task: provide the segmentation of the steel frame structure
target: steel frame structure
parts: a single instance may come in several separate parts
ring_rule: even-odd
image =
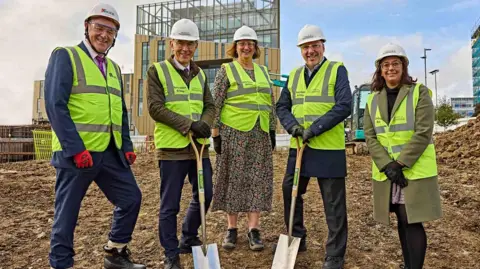
[[[279,48],[280,44],[280,24],[279,20],[280,4],[280,0],[169,0],[137,6],[137,13],[136,34],[143,35],[168,37],[172,26],[176,21],[182,18],[187,18],[192,20],[198,25],[200,33],[200,40],[220,42],[227,43],[232,41],[235,30],[244,25],[252,27],[257,33],[259,40],[259,45],[266,47]]]

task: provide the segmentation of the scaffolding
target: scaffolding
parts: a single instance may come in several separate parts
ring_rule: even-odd
[[[143,35],[168,37],[173,24],[180,19],[187,18],[195,22],[199,28],[200,39],[206,41],[211,41],[223,43],[228,43],[232,41],[234,33],[237,29],[243,25],[251,27],[256,31],[259,41],[259,46],[274,48],[279,48],[280,44],[280,24],[279,20],[280,0],[178,0],[168,1],[142,5],[137,5],[137,15],[136,34]]]

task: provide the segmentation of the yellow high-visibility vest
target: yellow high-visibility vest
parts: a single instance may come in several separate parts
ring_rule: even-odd
[[[123,113],[122,106],[122,94],[120,68],[110,59],[106,57],[106,79],[103,75],[91,57],[78,46],[65,48],[69,55],[71,60],[73,73],[73,85],[69,100],[67,105],[73,122],[87,150],[94,152],[103,152],[109,145],[112,133],[113,133],[115,144],[119,150],[122,146],[122,117]],[[68,145],[61,145],[54,131],[52,133],[52,151],[61,151],[63,147],[68,147]]]
[[[415,111],[418,103],[421,83],[417,83],[411,87],[407,96],[401,103],[399,107],[391,117],[390,123],[386,123],[382,118],[381,112],[378,107],[378,93],[371,93],[367,98],[368,109],[376,135],[377,139],[389,154],[392,159],[396,160],[399,156],[403,148],[411,139],[415,131]],[[409,180],[413,180],[437,176],[436,154],[433,139],[420,157],[411,168],[407,168],[403,170],[404,176]],[[380,172],[374,161],[372,163],[372,178],[378,181],[383,181],[387,179],[386,173]],[[429,90],[430,96],[432,91]]]

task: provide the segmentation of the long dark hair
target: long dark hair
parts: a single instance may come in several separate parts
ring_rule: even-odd
[[[386,88],[386,82],[384,78],[382,77],[381,62],[384,60],[382,59],[379,63],[374,74],[372,78],[372,83],[371,87],[372,91],[381,91],[385,86]],[[404,85],[411,85],[417,81],[418,80],[414,79],[409,75],[408,70],[407,61],[402,57],[397,57],[401,60],[402,64],[402,75],[401,79],[400,84],[399,86]]]

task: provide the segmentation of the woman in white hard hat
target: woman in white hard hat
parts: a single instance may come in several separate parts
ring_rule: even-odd
[[[215,102],[217,110],[212,135],[214,142],[214,147],[217,154],[216,163],[214,196],[212,210],[222,210],[227,212],[228,226],[227,233],[222,246],[226,249],[235,249],[237,238],[237,218],[239,212],[248,212],[248,237],[250,250],[258,251],[264,248],[259,229],[259,219],[261,211],[270,211],[273,191],[273,170],[272,151],[275,147],[275,130],[274,99],[271,88],[271,81],[266,67],[254,63],[253,59],[260,57],[257,36],[254,30],[247,26],[243,26],[235,32],[233,45],[228,51],[228,55],[234,58],[233,62],[224,64],[217,74],[213,89]]]
[[[403,48],[395,44],[389,43],[380,49],[375,63],[376,69],[372,81],[372,93],[368,99],[364,117],[364,128],[366,140],[373,163],[372,168],[374,203],[374,217],[378,222],[389,224],[389,212],[395,212],[398,222],[398,232],[405,264],[403,268],[418,269],[423,267],[427,244],[426,234],[422,223],[441,218],[442,214],[437,174],[435,151],[432,136],[434,124],[435,112],[429,89],[412,78],[408,72],[408,58]]]

